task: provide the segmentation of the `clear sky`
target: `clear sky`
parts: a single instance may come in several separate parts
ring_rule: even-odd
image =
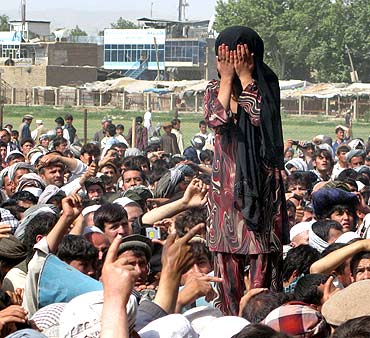
[[[31,20],[47,20],[52,22],[52,28],[63,27],[73,27],[77,24],[88,32],[93,33],[109,26],[110,23],[115,21],[121,16],[126,19],[133,20],[143,17],[150,17],[152,8],[153,18],[169,19],[176,20],[178,16],[178,0],[65,0],[61,1],[55,0],[26,0],[27,6],[27,18]],[[217,0],[187,0],[189,6],[186,9],[186,18],[190,20],[205,19],[209,19],[214,13],[215,6]],[[21,0],[0,0],[0,14],[6,14],[12,19],[20,19]]]

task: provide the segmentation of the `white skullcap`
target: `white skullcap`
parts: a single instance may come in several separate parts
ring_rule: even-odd
[[[346,232],[339,236],[335,241],[335,243],[341,243],[346,244],[352,240],[361,238],[357,233],[350,231],[348,232]]]
[[[124,207],[130,204],[134,204],[138,206],[139,206],[139,204],[133,200],[127,197],[120,197],[122,198],[118,198],[112,202],[120,205],[123,207]]]
[[[97,204],[98,205],[92,205],[84,208],[81,213],[83,217],[92,212],[94,212],[100,208],[102,206]]]
[[[294,225],[290,230],[290,241],[292,241],[294,237],[301,233],[305,231],[308,231],[311,227],[312,223],[311,221],[309,222],[301,222]]]

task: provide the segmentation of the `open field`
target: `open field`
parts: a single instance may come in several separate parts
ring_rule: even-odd
[[[83,139],[83,109],[77,110],[64,107],[40,106],[31,106],[27,107],[21,106],[9,106],[4,106],[4,115],[3,119],[4,123],[9,122],[13,124],[14,129],[18,129],[23,115],[31,113],[35,119],[42,119],[47,128],[51,128],[55,127],[54,119],[59,116],[63,117],[68,112],[74,116],[74,124],[78,131],[78,136]],[[344,124],[344,119],[330,119],[320,116],[305,116],[301,117],[295,116],[283,115],[283,125],[284,137],[296,140],[307,140],[318,134],[324,134],[334,137],[334,130],[336,125],[340,124]],[[89,108],[88,113],[88,139],[90,140],[95,132],[100,128],[100,121],[104,116],[112,117],[114,124],[120,123],[125,126],[125,134],[128,130],[134,117],[139,115],[143,116],[143,112],[123,112],[119,110]],[[189,145],[191,137],[198,132],[198,122],[203,118],[201,113],[180,113],[179,116],[182,122],[181,129],[184,135],[185,146]],[[353,133],[354,137],[362,137],[366,142],[370,132],[370,124],[363,121],[357,121],[353,123]],[[154,126],[158,123],[169,121],[174,117],[172,112],[165,112],[159,113],[153,112],[153,118]],[[31,131],[34,127],[34,122],[31,126]]]

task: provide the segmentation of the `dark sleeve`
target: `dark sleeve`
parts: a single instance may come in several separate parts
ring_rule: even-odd
[[[168,315],[168,313],[163,310],[160,306],[153,302],[147,300],[143,300],[140,304],[138,308],[137,313],[135,325],[135,329],[137,332],[139,331],[151,322],[155,320],[163,317]]]

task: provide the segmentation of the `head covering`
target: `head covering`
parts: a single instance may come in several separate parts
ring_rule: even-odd
[[[308,231],[311,227],[312,226],[312,222],[302,222],[295,224],[290,230],[290,241],[292,241],[294,237],[300,234],[305,231]]]
[[[147,261],[148,262],[149,262],[152,255],[153,248],[153,244],[151,240],[148,238],[144,236],[135,234],[136,235],[130,235],[123,238],[119,247],[117,255],[119,256],[121,254],[126,251],[136,249],[143,251],[146,257]]]
[[[213,320],[215,319],[223,316],[222,312],[219,309],[212,306],[197,306],[183,313],[183,314],[190,322],[193,328],[197,334],[201,334],[202,330]]]
[[[105,191],[105,187],[101,178],[97,177],[89,177],[85,182],[84,184],[87,191],[92,185],[98,185],[103,189],[101,190]]]
[[[33,166],[27,163],[23,162],[19,162],[11,165],[8,170],[8,176],[11,181],[13,181],[15,177],[15,174],[18,169],[26,169],[30,171],[28,172],[33,172]]]
[[[64,310],[67,303],[53,303],[42,308],[35,312],[33,316],[30,319],[35,322],[35,323],[39,329],[43,331],[44,330],[56,325],[59,325],[60,316]]]
[[[322,218],[328,211],[336,205],[343,205],[348,206],[354,208],[359,202],[357,197],[355,194],[336,188],[322,188],[312,194],[312,202],[315,213],[318,218]]]
[[[87,207],[83,209],[81,213],[83,215],[81,216],[86,216],[88,214],[92,212],[94,212],[100,208],[102,206],[98,204],[94,204],[96,205],[92,205]]]
[[[22,260],[27,257],[26,256],[26,248],[21,241],[20,241],[15,237],[11,235],[8,237],[0,238],[0,259],[5,258],[15,260]]]
[[[215,319],[209,322],[207,326],[200,332],[199,338],[230,338],[239,332],[245,327],[251,323],[245,319],[240,317],[232,316],[224,316]]]
[[[302,171],[307,171],[307,163],[301,159],[299,158],[294,158],[290,160],[285,164],[285,168],[286,170],[290,175],[291,171],[291,166],[295,167],[297,170]]]
[[[158,319],[151,322],[139,331],[138,333],[141,338],[159,338],[157,337],[166,338],[197,338],[198,336],[196,332],[193,329],[189,321],[183,315],[179,314],[171,314]]]
[[[55,185],[49,184],[51,185],[46,186],[45,190],[43,191],[39,197],[38,202],[38,204],[47,204],[50,199],[55,196],[60,192],[61,192],[61,189]],[[65,195],[64,191],[63,194]]]
[[[44,189],[45,189],[46,184],[44,180],[41,177],[34,173],[30,173],[23,175],[19,181],[16,190],[16,192],[21,191],[27,191],[31,192],[34,196],[39,197]]]
[[[127,148],[124,155],[125,157],[134,156],[138,156],[143,154],[143,152],[137,148]]]
[[[34,122],[37,124],[43,124],[43,120],[42,120],[39,119]]]
[[[328,243],[321,238],[312,230],[312,225],[309,229],[309,246],[319,251],[319,253],[322,253],[329,245],[329,243]]]
[[[17,228],[15,232],[14,236],[20,240],[23,240],[24,236],[25,230],[31,220],[32,220],[36,217],[40,217],[44,213],[50,213],[57,214],[57,208],[54,206],[49,204],[45,205],[36,205],[32,206],[25,211],[24,213],[24,217]]]
[[[9,157],[13,155],[18,155],[18,157],[21,157],[21,155],[24,159],[24,154],[18,150],[14,150],[12,151],[11,151],[7,154],[5,158],[5,162],[8,163]]]
[[[191,167],[185,164],[181,164],[171,169],[161,177],[156,186],[153,193],[156,198],[170,198],[173,194],[178,183],[186,176],[193,176],[195,173]]]
[[[124,207],[130,204],[134,204],[138,206],[139,206],[139,204],[133,200],[127,197],[121,197],[116,199],[112,202],[115,203],[116,203],[122,206],[123,207]]]
[[[364,157],[366,153],[365,154],[365,150],[361,149],[353,149],[346,153],[346,158],[347,162],[350,162],[353,157]]]
[[[40,142],[46,139],[49,139],[49,135],[47,134],[43,134],[39,136],[39,140]]]
[[[33,118],[33,116],[29,114],[25,114],[23,117],[23,119],[27,119],[32,120]]]
[[[97,233],[104,234],[104,232],[99,228],[95,226],[88,226],[84,227],[83,235],[85,235],[91,233]]]
[[[362,238],[356,232],[348,231],[339,236],[335,241],[335,243],[341,243],[346,244],[352,240]]]
[[[0,171],[0,188],[3,188],[4,180],[4,178],[8,175],[9,167],[8,167],[4,168],[4,169]]]
[[[326,322],[320,312],[307,304],[300,302],[290,302],[275,309],[269,313],[262,323],[272,328],[277,331],[296,337],[311,337],[317,335],[318,337],[320,332],[326,332],[327,326]]]
[[[149,198],[153,198],[153,194],[149,188],[143,185],[136,185],[134,186],[129,188],[124,191],[122,197],[127,197],[140,204],[142,202],[146,203],[144,202]]]
[[[358,139],[354,139],[352,140],[347,144],[353,149],[365,149],[365,145],[363,141],[364,140]]]
[[[250,28],[242,26],[233,26],[227,28],[220,33],[215,42],[216,56],[218,52],[218,47],[224,43],[232,50],[236,50],[237,44],[247,44],[249,52],[253,53],[254,65],[253,78],[256,82],[251,86],[256,86],[262,98],[260,114],[261,125],[259,128],[261,143],[256,143],[256,134],[255,127],[247,115],[243,111],[242,107],[238,106],[237,125],[229,131],[229,136],[238,138],[235,186],[235,198],[241,198],[242,202],[241,211],[250,229],[254,231],[260,230],[266,225],[261,223],[261,210],[263,201],[261,201],[260,194],[266,183],[262,176],[259,162],[256,157],[256,153],[260,154],[261,159],[272,167],[284,169],[283,138],[280,114],[280,90],[277,75],[263,62],[264,50],[264,43],[258,34]],[[235,85],[239,86],[241,93],[242,87],[238,77],[234,77]],[[245,181],[248,186],[245,190]]]
[[[197,135],[195,135],[190,141],[192,146],[198,150],[202,150],[205,144],[205,138],[201,136]]]
[[[94,292],[89,292],[76,297],[69,302],[66,306],[60,317],[60,337],[71,338],[98,337],[97,333],[100,333],[101,329],[101,316],[104,299],[103,291],[92,291]],[[132,329],[135,323],[137,306],[137,301],[135,296],[131,295],[126,308],[129,326]]]
[[[172,123],[170,122],[164,122],[162,125],[163,128],[171,127],[172,129]]]
[[[362,280],[353,283],[345,288],[335,293],[323,304],[322,313],[328,323],[332,325],[338,326],[351,319],[367,315],[370,315],[370,280]]]

